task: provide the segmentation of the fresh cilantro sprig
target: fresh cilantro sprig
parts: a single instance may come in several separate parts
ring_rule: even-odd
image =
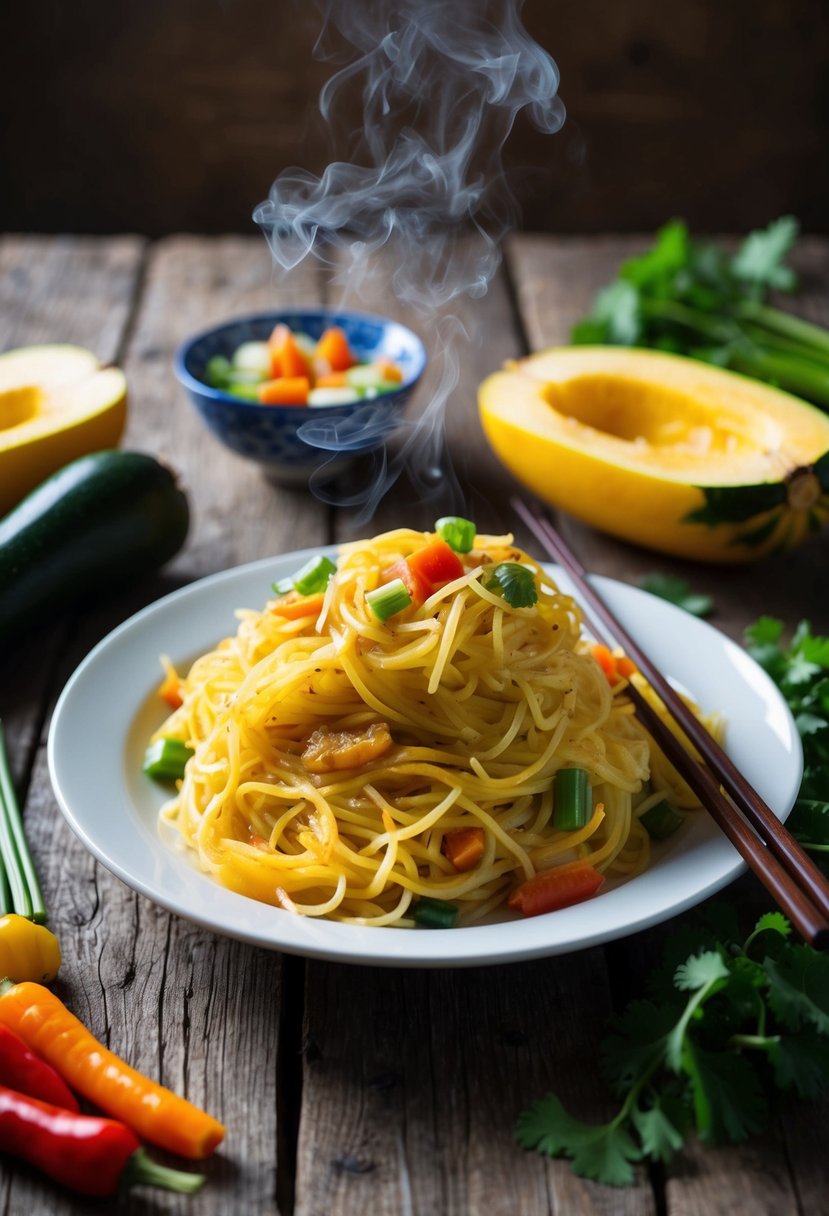
[[[829,957],[790,939],[791,927],[780,911],[766,913],[740,945],[734,908],[708,904],[702,925],[681,927],[668,942],[665,965],[649,977],[647,999],[634,1001],[612,1024],[600,1052],[606,1079],[621,1103],[615,1116],[605,1124],[587,1125],[572,1117],[554,1094],[541,1099],[520,1117],[516,1135],[523,1147],[570,1159],[576,1173],[616,1186],[633,1182],[636,1161],[668,1161],[692,1130],[708,1143],[739,1142],[762,1130],[772,1113],[774,1091],[788,1092],[813,1101],[829,1083]],[[803,742],[805,775],[788,826],[819,862],[829,863],[829,637],[813,635],[809,624],[802,621],[787,644],[781,620],[763,616],[746,631],[746,647],[776,683],[792,711]]]
[[[640,578],[639,585],[642,589],[682,608],[691,614],[701,617],[708,616],[713,610],[713,600],[710,595],[692,592],[687,581],[675,576],[653,573]]]
[[[783,641],[784,627],[779,619],[763,616],[746,631],[746,641],[749,652],[777,684],[792,712],[801,738],[804,756],[804,773],[796,804],[786,825],[806,849],[814,853],[817,863],[829,864],[829,636],[813,636],[809,623],[804,620],[799,624],[788,644]]]
[[[772,1111],[767,1095],[773,1087],[812,1099],[829,1080],[829,957],[789,941],[790,926],[780,912],[762,916],[749,937],[740,944],[703,932],[701,945],[673,969],[669,990],[658,973],[652,985],[658,1000],[636,1000],[611,1025],[611,1032],[602,1044],[602,1067],[611,1090],[622,1100],[616,1115],[605,1124],[587,1125],[569,1114],[554,1094],[542,1098],[520,1116],[515,1134],[522,1147],[569,1158],[575,1173],[616,1187],[633,1183],[638,1160],[669,1161],[692,1129],[706,1143],[741,1142],[765,1128]]]
[[[747,236],[733,257],[715,245],[693,241],[683,220],[674,219],[658,231],[651,250],[622,264],[617,280],[598,294],[591,313],[574,327],[570,339],[577,344],[605,344],[646,347],[694,357],[771,383],[829,408],[829,332],[767,303],[770,292],[795,291],[797,278],[786,260],[797,238],[798,224],[788,215]]]

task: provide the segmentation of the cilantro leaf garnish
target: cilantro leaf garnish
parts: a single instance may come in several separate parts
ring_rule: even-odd
[[[520,1117],[516,1133],[518,1141],[523,1147],[536,1150],[550,1156],[568,1156],[572,1161],[574,1170],[582,1176],[617,1186],[629,1185],[635,1179],[632,1163],[641,1159],[642,1152],[626,1129],[616,1120],[600,1125],[587,1125],[571,1117],[555,1095],[546,1095]]]
[[[487,567],[482,578],[482,585],[487,589],[501,595],[510,606],[515,608],[531,606],[537,602],[538,595],[533,571],[520,563],[507,561]]]
[[[603,1070],[622,1103],[613,1119],[599,1125],[584,1124],[569,1113],[555,1095],[544,1096],[520,1117],[515,1134],[522,1147],[569,1158],[575,1173],[615,1186],[633,1183],[635,1162],[642,1159],[669,1161],[691,1129],[706,1143],[737,1143],[763,1130],[772,1112],[770,1093],[774,1086],[813,1098],[829,1079],[829,959],[809,947],[788,942],[790,927],[784,916],[775,912],[762,916],[743,943],[722,939],[712,948],[693,951],[674,969],[672,991],[658,1007],[649,1001],[634,1001],[612,1024],[612,1032],[602,1043]],[[775,948],[760,961],[748,956],[766,941]]]
[[[693,615],[700,617],[708,616],[713,611],[713,598],[709,595],[691,592],[689,585],[685,580],[675,576],[652,573],[640,579],[639,586],[644,590],[682,608]]]
[[[796,285],[796,279],[792,269],[784,264],[784,259],[792,250],[798,234],[798,223],[792,216],[786,216],[774,221],[765,229],[750,233],[743,242],[732,261],[732,269],[736,278],[747,283],[778,290],[791,291]]]

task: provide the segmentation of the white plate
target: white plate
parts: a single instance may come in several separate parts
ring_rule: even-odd
[[[292,573],[314,550],[261,560],[199,581],[155,602],[117,628],[86,657],[63,690],[52,719],[48,752],[52,784],[67,822],[93,855],[128,885],[165,908],[204,927],[256,945],[319,958],[379,965],[453,966],[501,963],[565,952],[610,940],[655,924],[701,901],[743,872],[744,864],[704,811],[696,815],[658,850],[647,873],[608,887],[590,901],[539,917],[448,930],[369,928],[298,917],[225,889],[198,869],[194,854],[161,841],[157,820],[164,792],[140,771],[147,738],[165,716],[156,693],[160,678],[159,656],[165,653],[184,669],[200,653],[235,631],[237,607],[260,609],[270,595],[271,582]],[[692,694],[705,710],[722,710],[727,720],[726,750],[782,819],[794,803],[802,774],[802,752],[792,717],[773,683],[745,652],[710,626],[662,600],[612,580],[597,578],[595,583],[621,621],[671,679]],[[570,589],[563,571],[552,570],[561,587]]]

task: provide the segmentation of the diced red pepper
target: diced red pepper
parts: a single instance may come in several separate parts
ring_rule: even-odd
[[[415,606],[423,603],[432,593],[433,589],[431,583],[424,579],[412,569],[406,559],[400,559],[382,572],[382,583],[389,583],[397,579],[401,579]]]
[[[407,559],[410,570],[430,585],[433,590],[463,575],[464,567],[458,555],[442,538],[437,537],[410,555]]]
[[[604,875],[588,862],[574,862],[563,866],[538,873],[514,890],[507,901],[510,908],[520,911],[524,916],[532,916],[560,909],[590,898],[596,893],[604,881]]]

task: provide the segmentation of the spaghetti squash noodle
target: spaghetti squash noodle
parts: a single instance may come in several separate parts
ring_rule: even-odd
[[[509,536],[477,536],[459,553],[434,534],[401,529],[342,547],[335,573],[330,563],[276,594],[261,611],[240,610],[238,631],[196,660],[180,684],[177,707],[154,737],[184,743],[192,750],[174,796],[162,809],[162,827],[197,852],[201,866],[228,888],[294,913],[372,926],[430,923],[417,909],[451,908],[450,917],[433,923],[473,923],[497,910],[539,875],[570,876],[589,870],[598,876],[632,876],[648,866],[651,841],[641,816],[667,796],[675,806],[691,806],[694,800],[633,715],[624,677],[612,684],[581,632],[579,608]],[[578,770],[587,793],[584,805],[566,804],[561,770]],[[574,901],[555,898],[537,910]]]

